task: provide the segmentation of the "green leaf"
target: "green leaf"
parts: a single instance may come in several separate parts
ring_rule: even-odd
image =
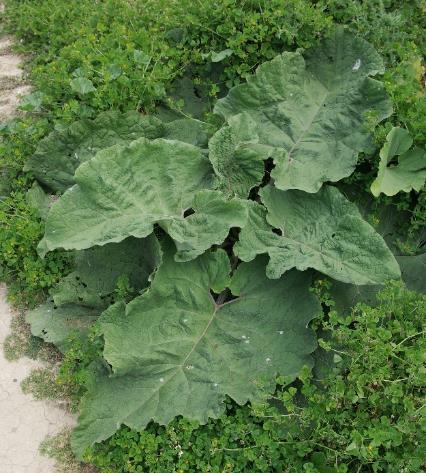
[[[392,108],[382,84],[370,77],[383,72],[382,60],[370,44],[339,26],[330,39],[325,39],[318,47],[306,53],[306,60],[298,53],[285,53],[259,66],[255,75],[248,78],[246,83],[232,88],[227,97],[218,101],[214,111],[228,119],[234,117],[234,125],[240,128],[247,115],[255,122],[260,143],[282,151],[274,156],[275,169],[270,173],[279,189],[299,189],[308,192],[317,192],[325,181],[337,181],[351,174],[355,167],[359,153],[368,151],[371,146],[371,138],[365,127],[366,115],[374,115],[378,122],[391,114]]]
[[[78,77],[76,78],[71,80],[70,83],[71,87],[74,92],[76,92],[81,95],[85,95],[96,90],[91,80],[83,77]]]
[[[45,236],[38,246],[41,256],[56,248],[73,249],[85,249],[92,246],[121,241],[129,236],[145,237],[152,233],[155,222],[169,225],[172,220],[184,218],[185,211],[190,209],[196,191],[210,186],[211,168],[208,160],[197,147],[179,142],[160,139],[152,141],[141,138],[126,146],[118,145],[101,151],[92,159],[82,164],[75,174],[76,185],[66,192],[52,207],[46,223]]]
[[[234,52],[232,49],[225,49],[219,52],[211,51],[207,53],[201,55],[203,59],[210,58],[213,63],[221,62],[222,61],[228,57],[232,56]]]
[[[83,339],[87,335],[88,329],[92,326],[99,316],[99,310],[92,309],[87,307],[79,306],[74,304],[57,307],[53,302],[47,302],[36,309],[29,312],[26,316],[26,320],[30,325],[32,334],[37,337],[42,338],[45,342],[54,344],[64,353],[69,346],[68,340],[71,335],[76,335]]]
[[[42,183],[48,186],[54,191],[62,192],[74,184],[74,172],[80,164],[90,159],[100,150],[118,144],[125,144],[141,137],[153,139],[163,136],[164,130],[161,121],[153,117],[147,117],[135,112],[122,113],[113,111],[101,113],[95,120],[79,120],[63,130],[55,130],[40,142],[34,154],[25,165],[24,170],[29,171]]]
[[[38,91],[24,96],[21,100],[19,104],[19,109],[26,111],[37,112],[35,111],[40,111],[45,95],[43,92]]]
[[[274,390],[276,374],[295,376],[304,365],[312,365],[311,354],[316,346],[315,336],[307,324],[320,312],[320,305],[309,289],[311,278],[308,273],[290,272],[279,280],[271,281],[265,277],[265,258],[259,258],[248,264],[242,264],[231,279],[228,257],[223,250],[207,253],[188,263],[176,263],[173,259],[174,248],[166,247],[163,263],[156,274],[150,290],[127,305],[119,304],[111,307],[99,320],[105,342],[104,357],[112,367],[112,373],[104,372],[99,374],[89,387],[89,391],[83,400],[79,425],[72,436],[73,449],[80,458],[86,448],[111,436],[123,424],[141,431],[151,420],[164,425],[179,415],[205,423],[210,417],[217,417],[224,412],[226,395],[241,404]],[[221,293],[227,286],[236,298],[226,301],[221,296],[215,301],[210,292]]]
[[[50,206],[52,202],[50,196],[44,192],[44,191],[38,183],[34,181],[33,185],[27,192],[26,196],[26,200],[29,205],[36,210],[38,214],[43,220],[46,219]]]
[[[267,268],[267,277],[276,278],[293,267],[303,271],[308,268],[313,268],[340,281],[358,284],[380,284],[391,278],[398,278],[400,274],[398,264],[382,238],[361,216],[355,205],[351,203],[334,187],[326,186],[317,194],[308,194],[297,190],[283,192],[271,186],[262,189],[260,194],[266,209],[258,204],[252,204],[248,224],[241,230],[240,240],[235,246],[236,253],[243,261],[251,261],[257,254],[268,253],[271,258]]]
[[[55,304],[59,306],[73,303],[103,310],[110,305],[113,292],[120,276],[127,276],[130,284],[135,294],[147,286],[151,275],[158,266],[161,258],[159,245],[156,236],[152,235],[144,239],[129,238],[119,243],[111,243],[101,247],[96,247],[77,253],[75,260],[75,270],[59,282],[50,292]]]
[[[380,160],[378,174],[376,178],[371,185],[371,192],[376,198],[382,193],[388,196],[392,196],[402,191],[409,192],[413,189],[419,192],[425,183],[426,177],[426,151],[418,147],[411,148],[413,141],[408,131],[398,127],[394,127],[389,133],[386,138],[386,142],[380,152]],[[398,156],[398,163],[393,164],[392,160]]]
[[[408,289],[421,293],[426,294],[426,253],[412,256],[402,256],[396,257],[401,267],[402,277]]]
[[[259,144],[259,137],[256,130],[256,123],[248,117],[244,117],[244,121],[238,122],[235,127],[232,117],[229,122],[229,126],[225,126],[218,131],[210,140],[209,145],[209,157],[217,177],[217,187],[228,195],[235,195],[243,198],[247,198],[251,189],[261,183],[264,175],[264,161],[271,155],[271,151],[270,147]]]
[[[377,295],[384,287],[380,285],[370,285],[360,286],[334,281],[330,292],[335,303],[334,309],[343,314],[350,313],[351,309],[357,304],[361,302],[373,307],[378,304]],[[426,281],[425,277],[426,271],[426,254],[422,254],[411,256],[395,256],[401,270],[401,279],[409,290],[424,294],[426,294]]]
[[[170,140],[175,140],[194,145],[203,148],[207,148],[210,137],[215,133],[215,127],[207,123],[195,119],[187,118],[177,119],[163,125],[163,132],[161,137]]]
[[[199,119],[203,117],[205,113],[211,111],[210,102],[206,86],[195,84],[191,77],[185,76],[174,81],[168,91],[168,98],[177,103],[183,102],[183,106],[180,112],[187,116]],[[165,119],[170,116],[177,118],[176,112],[165,107],[160,106],[158,110],[160,114],[160,118]]]
[[[137,63],[145,65],[145,66],[149,64],[152,58],[144,52],[140,50],[134,50],[134,59]]]
[[[121,76],[123,72],[121,68],[118,65],[114,64],[110,64],[106,66],[106,70],[108,71],[109,76],[109,80],[113,81],[114,80]]]
[[[376,296],[383,289],[383,285],[365,285],[361,286],[353,284],[348,284],[337,281],[333,281],[333,282],[330,292],[335,304],[334,309],[340,314],[345,315],[350,314],[355,305],[361,302],[366,304],[372,307],[376,306],[378,302]]]
[[[222,243],[226,238],[231,228],[236,227],[242,227],[246,224],[248,215],[246,202],[238,199],[227,200],[220,191],[204,190],[195,194],[191,207],[194,213],[185,218],[178,218],[171,220],[170,224],[166,223],[162,226],[174,240],[178,250],[176,254],[176,261],[188,261],[197,257],[213,245]]]

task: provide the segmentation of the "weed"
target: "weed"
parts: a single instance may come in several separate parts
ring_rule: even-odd
[[[75,460],[75,458],[71,450],[70,441],[70,436],[71,432],[69,429],[65,429],[54,436],[49,437],[43,441],[40,447],[40,452],[44,455],[53,459],[56,461],[56,473],[96,473],[97,470],[91,466],[83,464]]]

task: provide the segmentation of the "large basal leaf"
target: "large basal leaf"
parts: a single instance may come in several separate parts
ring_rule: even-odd
[[[41,186],[35,180],[32,186],[27,192],[26,195],[26,201],[30,207],[34,209],[42,220],[45,220],[48,214],[50,206],[52,203],[51,196],[45,193]]]
[[[51,291],[51,299],[34,310],[28,313],[27,320],[31,327],[32,334],[41,338],[50,343],[54,343],[62,352],[68,348],[68,339],[71,334],[81,337],[85,337],[88,329],[96,320],[102,311],[112,303],[114,290],[120,277],[125,277],[134,295],[147,286],[151,275],[160,264],[161,256],[160,246],[155,236],[152,235],[144,239],[129,238],[118,244],[111,243],[102,247],[97,247],[77,253],[75,260],[75,271],[62,279]]]
[[[54,302],[58,306],[72,303],[99,309],[101,311],[107,308],[111,303],[111,298],[120,277],[126,277],[134,295],[147,286],[151,275],[160,262],[161,258],[159,243],[153,234],[143,239],[129,238],[119,243],[111,243],[101,247],[95,247],[77,253],[75,260],[75,270],[70,274],[62,279],[50,292]]]
[[[256,129],[256,124],[250,117],[246,116],[244,121],[239,119],[234,127],[233,118],[229,119],[229,124],[218,130],[214,136],[210,139],[209,146],[209,157],[217,177],[217,181],[216,186],[227,195],[234,195],[243,198],[247,198],[251,189],[261,183],[264,175],[264,161],[271,155],[272,151],[270,147],[259,144],[259,139]]]
[[[102,113],[94,120],[85,119],[73,123],[67,128],[60,130],[55,130],[40,142],[34,154],[28,161],[24,168],[25,171],[31,171],[38,181],[46,185],[56,192],[62,192],[74,184],[74,172],[80,164],[90,159],[100,150],[121,143],[128,143],[140,137],[146,137],[153,140],[163,135],[162,122],[156,118],[144,116],[136,112],[123,113],[113,111]]]
[[[171,140],[176,140],[206,148],[210,137],[216,130],[210,125],[200,121],[187,118],[179,119],[164,124],[157,118],[150,116],[144,116],[136,112],[123,113],[113,111],[101,113],[95,120],[84,119],[73,123],[67,128],[54,131],[40,142],[34,154],[27,163],[24,169],[31,172],[39,181],[48,186],[55,192],[63,192],[74,184],[74,174],[79,165],[95,156],[98,151],[119,144],[127,144],[141,137],[149,139],[165,138]]]
[[[343,283],[338,281],[332,281],[332,285],[330,290],[330,294],[335,304],[333,308],[335,310],[342,315],[349,315],[354,307],[359,303],[364,303],[372,307],[376,306],[378,302],[376,296],[379,291],[383,289],[383,285],[365,285],[359,286],[359,285]]]
[[[338,27],[331,38],[325,40],[316,48],[307,52],[304,59],[299,53],[285,53],[259,66],[255,74],[247,79],[247,83],[234,87],[224,99],[219,100],[215,107],[215,112],[221,114],[228,120],[233,116],[235,127],[239,119],[243,123],[248,115],[256,124],[260,143],[282,151],[274,156],[275,168],[271,173],[277,187],[281,189],[299,189],[308,192],[318,192],[323,182],[340,180],[353,172],[359,153],[371,149],[370,135],[365,126],[367,113],[378,122],[392,113],[391,104],[387,97],[383,84],[369,77],[383,72],[382,60],[370,44],[354,35],[348,30]]]
[[[296,375],[302,366],[312,364],[311,354],[316,346],[314,333],[308,326],[310,320],[320,312],[320,304],[309,290],[311,274],[293,271],[274,281],[265,278],[265,258],[258,258],[250,263],[242,264],[231,279],[229,260],[224,250],[207,253],[188,263],[176,263],[173,259],[174,249],[169,247],[165,252],[163,263],[156,274],[150,290],[127,305],[119,304],[111,307],[99,320],[105,341],[104,357],[112,367],[112,374],[105,372],[97,377],[83,400],[79,425],[73,435],[73,449],[80,457],[86,448],[109,437],[123,424],[136,429],[142,429],[152,420],[164,425],[179,415],[205,423],[209,417],[217,417],[225,410],[224,401],[227,395],[241,404],[273,389],[276,374]],[[227,286],[236,298],[225,302],[221,296],[215,301],[210,292],[221,293]]]
[[[176,141],[167,141],[162,139],[150,141],[143,138],[133,142],[127,146],[115,146],[101,151],[96,156],[79,167],[75,175],[76,184],[63,195],[52,207],[47,220],[45,235],[39,246],[42,254],[59,247],[66,249],[85,249],[92,246],[121,241],[129,236],[144,237],[152,233],[154,223],[183,216],[184,211],[190,207],[193,193],[197,190],[208,186],[211,170],[209,162],[196,147]]]
[[[64,353],[69,347],[69,337],[72,335],[83,338],[87,335],[88,330],[95,322],[99,315],[99,310],[73,304],[57,307],[54,303],[50,301],[27,313],[26,320],[30,325],[32,334],[37,337],[42,338],[45,342],[52,343]]]
[[[242,227],[246,224],[248,215],[248,210],[246,201],[235,199],[228,200],[220,191],[204,190],[197,193],[194,197],[191,206],[193,213],[185,218],[177,218],[170,221],[170,223],[163,224],[163,227],[174,240],[178,251],[175,257],[176,261],[188,261],[198,256],[215,244],[221,244],[226,238],[229,232],[232,227]]]
[[[207,148],[209,140],[216,130],[214,126],[208,123],[194,119],[188,118],[180,118],[164,124],[163,127],[162,138],[170,140],[175,140],[194,145],[203,148]]]
[[[426,294],[426,253],[417,255],[409,256],[401,256],[397,257],[399,263],[401,267],[402,277],[408,289],[421,293]]]
[[[398,264],[382,238],[361,216],[355,205],[350,202],[334,187],[326,186],[316,194],[310,194],[300,191],[281,191],[270,185],[261,190],[260,194],[267,211],[260,204],[252,203],[248,224],[241,230],[240,240],[235,247],[236,254],[244,261],[251,261],[257,254],[268,253],[270,258],[267,268],[267,277],[276,278],[293,267],[302,270],[313,268],[340,281],[358,284],[380,284],[390,278],[398,278],[400,274]]]
[[[211,186],[212,171],[209,162],[199,148],[176,141],[140,139],[125,147],[119,146],[109,148],[98,153],[95,158],[83,164],[77,171],[75,177],[77,184],[64,194],[52,207],[47,220],[45,235],[39,246],[41,255],[55,248],[74,249],[83,249],[112,242],[118,242],[129,236],[144,237],[152,233],[154,224],[158,223],[176,240],[179,252],[176,258],[183,260],[191,259],[208,249],[211,245],[222,243],[232,226],[242,226],[246,219],[246,203],[237,199],[227,201],[219,191],[205,190],[199,194],[195,191]]]
[[[376,296],[379,291],[384,288],[380,285],[370,285],[360,286],[333,281],[332,287],[330,292],[335,304],[334,309],[342,314],[349,313],[356,304],[361,302],[374,307],[378,302]],[[426,294],[426,254],[410,256],[398,256],[396,257],[401,269],[401,278],[408,290]]]
[[[388,196],[396,195],[399,192],[409,192],[413,189],[419,192],[425,183],[426,177],[426,151],[418,147],[411,148],[413,141],[408,131],[398,127],[394,127],[387,136],[386,141],[380,152],[380,160],[378,174],[371,186],[371,191],[376,197],[383,193]],[[393,160],[398,156],[398,162],[393,164]]]

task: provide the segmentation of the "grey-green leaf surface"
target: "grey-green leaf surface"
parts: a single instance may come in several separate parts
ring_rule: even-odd
[[[316,48],[307,52],[304,59],[301,54],[286,52],[258,67],[256,74],[248,78],[246,82],[231,89],[227,97],[218,101],[214,111],[229,120],[233,116],[235,121],[245,120],[244,115],[249,115],[256,123],[260,143],[284,151],[274,156],[275,168],[271,173],[277,187],[281,189],[298,189],[313,193],[318,191],[325,181],[337,181],[351,174],[356,166],[358,154],[371,149],[371,137],[365,126],[367,114],[377,122],[389,116],[393,110],[382,83],[369,77],[384,72],[381,58],[369,43],[339,26],[330,38],[326,39]]]
[[[333,308],[335,310],[342,315],[349,315],[354,307],[359,303],[364,303],[373,307],[377,305],[377,300],[376,296],[379,291],[383,289],[383,285],[365,285],[359,286],[359,285],[343,283],[338,281],[332,281],[332,286],[330,290],[330,293],[335,304]]]
[[[56,248],[73,249],[85,249],[95,245],[103,245],[113,242],[119,242],[129,236],[145,237],[152,233],[155,223],[167,223],[174,219],[183,218],[186,210],[190,209],[196,191],[209,187],[212,173],[210,163],[198,147],[180,142],[161,139],[151,141],[141,138],[126,146],[114,146],[101,151],[92,159],[82,164],[75,173],[76,184],[63,195],[51,208],[46,224],[45,235],[39,245],[39,250],[41,255]]]
[[[147,117],[135,112],[123,113],[112,111],[102,113],[94,120],[85,119],[73,123],[68,127],[62,130],[55,130],[40,142],[34,154],[26,164],[24,170],[29,171],[42,183],[49,187],[55,192],[63,192],[74,184],[74,172],[80,164],[92,158],[100,150],[118,144],[126,144],[138,138],[143,137],[153,139],[161,137],[164,132],[161,121],[153,117]]]
[[[127,305],[119,304],[111,307],[100,319],[100,326],[105,340],[104,357],[112,367],[112,375],[103,374],[92,383],[83,401],[79,423],[72,440],[73,448],[80,458],[86,448],[109,437],[123,424],[136,429],[143,429],[151,420],[165,425],[178,415],[204,423],[211,417],[215,418],[224,412],[226,395],[242,404],[274,389],[276,374],[296,375],[303,365],[312,365],[311,354],[316,346],[314,332],[308,327],[309,321],[320,312],[320,304],[310,290],[311,274],[292,271],[274,282],[265,277],[265,258],[261,257],[250,263],[242,264],[231,279],[229,259],[223,250],[207,253],[188,263],[176,263],[173,258],[174,248],[165,249],[163,263],[156,274],[150,290]],[[210,292],[221,293],[227,286],[236,298],[227,302],[214,301]]]
[[[408,130],[394,126],[387,136],[385,143],[380,151],[380,160],[378,174],[376,178],[371,185],[371,191],[376,198],[382,193],[388,196],[396,195],[399,191],[408,192],[415,189],[418,193],[425,183],[426,179],[426,152],[423,148],[415,147],[411,148],[413,141]],[[392,163],[392,162],[398,156],[398,163]]]
[[[96,90],[91,80],[83,77],[78,77],[70,81],[70,85],[73,91],[76,92],[81,95],[85,95]]]
[[[235,199],[228,200],[220,191],[204,190],[195,194],[191,207],[194,213],[185,218],[176,218],[164,224],[163,227],[174,240],[178,251],[175,257],[176,261],[188,261],[198,256],[215,244],[221,244],[226,238],[231,228],[236,227],[244,227],[247,221],[248,211],[246,201]]]
[[[100,314],[99,310],[89,308],[73,304],[58,307],[52,302],[48,301],[37,308],[31,311],[26,315],[26,319],[31,328],[31,333],[35,336],[42,338],[45,342],[52,343],[64,353],[69,347],[69,338],[71,335],[83,338],[86,336],[89,329],[95,322]]]
[[[45,193],[41,186],[35,180],[32,186],[27,192],[26,197],[27,204],[36,210],[40,218],[44,220],[47,216],[51,203],[52,203],[51,196]]]
[[[331,291],[331,295],[335,303],[334,309],[343,314],[350,313],[351,309],[358,303],[364,303],[374,307],[378,303],[376,295],[379,291],[383,289],[383,285],[368,285],[360,286],[333,281]],[[396,257],[401,270],[401,278],[405,285],[409,290],[421,293],[426,294],[426,254],[418,254],[420,255],[402,256]]]
[[[209,141],[209,157],[217,177],[217,188],[223,191],[227,195],[247,198],[251,189],[261,183],[264,173],[264,160],[271,156],[273,151],[270,147],[259,144],[259,139],[256,129],[256,124],[249,116],[245,116],[234,125],[234,121],[231,116],[229,124],[221,128]]]
[[[251,261],[257,254],[268,253],[270,258],[267,268],[267,276],[275,279],[293,267],[302,270],[313,268],[340,281],[358,284],[382,284],[388,279],[399,277],[400,273],[397,262],[381,236],[366,222],[362,218],[356,206],[350,202],[334,187],[325,186],[316,194],[309,194],[298,190],[281,191],[270,185],[261,190],[260,195],[266,209],[256,203],[252,204],[247,225],[241,230],[239,242],[235,246],[235,252],[243,261]]]
[[[151,275],[161,262],[160,246],[155,236],[151,235],[143,239],[128,238],[119,243],[111,243],[101,247],[97,246],[77,253],[75,260],[75,270],[63,279],[51,290],[50,294],[57,306],[68,304],[75,304],[99,309],[101,311],[107,308],[112,303],[111,299],[119,277],[126,277],[134,295],[147,286]]]
[[[233,54],[233,50],[231,49],[226,49],[219,52],[211,51],[209,53],[201,54],[201,55],[203,59],[210,58],[211,62],[215,63],[220,62],[229,57]]]
[[[209,140],[216,130],[214,126],[208,123],[189,118],[180,118],[164,124],[163,127],[162,138],[170,140],[175,140],[194,145],[203,148],[207,148]]]
[[[408,289],[421,293],[426,294],[426,253],[410,256],[401,256],[397,257],[399,263],[401,267],[402,278],[406,285]]]

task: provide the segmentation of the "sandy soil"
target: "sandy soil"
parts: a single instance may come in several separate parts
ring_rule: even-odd
[[[19,383],[35,368],[41,365],[37,362],[24,357],[16,362],[9,362],[4,358],[2,349],[0,350],[0,473],[55,473],[54,462],[50,459],[41,456],[38,451],[39,446],[46,436],[56,434],[67,425],[72,425],[74,421],[61,409],[50,403],[36,401],[29,395],[23,395]],[[3,284],[0,288],[0,349],[9,331],[9,325],[13,314],[6,301],[6,289]]]
[[[24,84],[23,77],[23,72],[20,66],[22,59],[21,57],[11,54],[10,47],[12,43],[12,39],[8,37],[4,37],[0,39],[0,122],[5,120],[15,115],[17,106],[21,96],[29,92],[30,88],[29,86]]]
[[[6,300],[6,289],[3,284],[0,288],[0,473],[55,473],[54,461],[41,456],[38,451],[40,443],[44,440],[46,436],[55,434],[67,426],[73,425],[74,421],[66,412],[49,403],[36,401],[29,395],[23,395],[19,383],[35,368],[41,364],[27,358],[23,358],[16,362],[8,362],[3,356],[3,343],[10,330],[10,322],[13,314]],[[4,36],[0,41],[0,122],[13,116],[16,112],[16,107],[19,102],[19,96],[28,92],[30,87],[24,83],[22,70],[20,66],[22,58],[12,54],[10,50],[12,39]]]

